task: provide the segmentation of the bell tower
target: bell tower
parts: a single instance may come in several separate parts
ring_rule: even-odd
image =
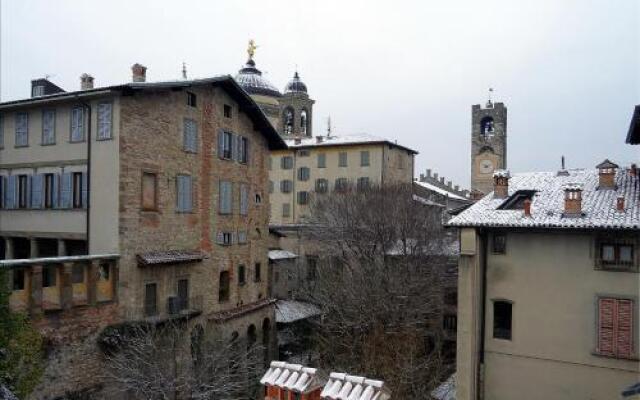
[[[282,137],[312,137],[312,121],[314,100],[309,97],[306,84],[301,80],[298,72],[296,71],[293,77],[286,85],[283,96],[279,100],[280,106],[281,120],[278,129]]]
[[[472,105],[471,184],[472,197],[479,198],[493,190],[493,171],[507,168],[507,109],[503,103],[493,103],[490,97],[484,108],[480,104]]]

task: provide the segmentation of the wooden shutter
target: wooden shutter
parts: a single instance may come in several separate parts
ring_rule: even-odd
[[[57,208],[59,205],[59,195],[60,179],[60,175],[58,174],[54,174],[53,176],[52,189],[52,208]]]
[[[185,211],[189,211],[188,212],[192,211],[192,190],[193,192],[192,177],[190,176],[184,176],[184,186],[185,184],[184,191],[184,205]]]
[[[631,300],[623,299],[619,299],[617,306],[617,329],[616,352],[618,357],[630,357],[633,353],[633,327],[632,323],[633,319],[633,303]]]
[[[231,157],[229,157],[233,160],[239,160],[239,158],[237,156],[237,136],[233,134],[231,134]]]
[[[81,183],[81,196],[82,206],[83,208],[87,208],[88,200],[88,176],[86,172],[82,172]]]
[[[248,211],[248,186],[245,184],[241,184],[240,187],[240,214],[243,215],[247,215]]]
[[[5,193],[5,208],[10,209],[16,208],[16,204],[17,182],[17,175],[11,175],[7,177],[7,183]]]
[[[218,231],[216,237],[216,243],[220,245],[223,245],[224,243],[224,236],[222,231]]]
[[[615,345],[614,340],[615,336],[616,300],[608,298],[600,298],[598,306],[599,310],[598,333],[598,353],[606,355],[615,355]]]
[[[33,176],[31,188],[31,208],[35,208],[37,209],[42,208],[42,204],[43,196],[42,198],[43,186],[43,174],[38,174]]]
[[[98,105],[98,139],[111,139],[112,111],[112,103],[102,103]]]
[[[183,176],[177,174],[176,179],[176,207],[177,211],[181,212],[184,211],[184,205],[183,207],[184,197],[183,193],[184,189]]]
[[[26,184],[26,207],[29,208],[31,207],[31,201],[32,175],[27,175]]]
[[[244,138],[244,162],[248,164],[250,161],[249,155],[250,153],[249,148],[250,150],[249,144],[249,140],[248,138]]]
[[[63,173],[61,177],[60,192],[60,208],[71,208],[72,196],[72,173]]]
[[[224,158],[224,132],[221,128],[218,131],[218,146],[217,150],[218,152],[218,156],[220,159]]]

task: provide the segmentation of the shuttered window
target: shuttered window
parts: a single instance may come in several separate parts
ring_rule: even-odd
[[[627,299],[605,298],[598,298],[598,310],[597,353],[603,355],[621,358],[629,358],[634,354],[633,329],[634,304],[633,300]]]
[[[308,204],[309,200],[309,192],[305,191],[299,191],[297,194],[297,200],[298,204],[303,205],[304,205]]]
[[[179,175],[176,177],[177,187],[177,212],[192,212],[192,177],[188,175]]]
[[[340,152],[339,155],[339,167],[347,167],[347,152]]]
[[[79,142],[84,141],[84,109],[81,107],[76,107],[72,109],[71,116],[71,133],[70,142]]]
[[[55,135],[55,110],[44,110],[42,116],[42,145],[48,145],[55,144],[56,140]]]
[[[317,155],[317,167],[320,168],[326,168],[326,155],[327,154],[321,153]]]
[[[315,191],[318,193],[326,193],[328,190],[328,180],[323,178],[319,179],[317,179],[315,183]]]
[[[239,192],[240,198],[239,197],[240,205],[240,212],[239,210],[240,215],[247,215],[248,213],[248,206],[249,188],[247,184],[240,184],[240,188]]]
[[[370,164],[370,155],[369,151],[361,151],[360,154],[361,162],[361,166],[369,166]]]
[[[28,146],[28,113],[17,113],[15,116],[15,147],[23,147]]]
[[[233,187],[232,182],[226,181],[219,181],[219,214],[231,214],[233,210]]]
[[[17,178],[17,208],[23,209],[28,207],[29,203],[29,194],[30,196],[29,184],[31,180],[29,175],[19,175]]]
[[[242,136],[238,136],[237,142],[238,150],[238,154],[237,158],[238,162],[245,164],[248,163],[249,159],[249,143],[248,138]]]
[[[286,218],[290,217],[290,204],[288,203],[283,203],[282,206],[282,217]]]
[[[107,140],[112,138],[112,103],[99,103],[97,109],[97,140]]]
[[[37,209],[42,208],[43,204],[43,198],[44,174],[37,174],[32,176],[31,189],[31,208]]]
[[[198,138],[196,121],[189,119],[184,119],[183,130],[183,150],[187,152],[196,153],[197,151]]]
[[[292,169],[293,167],[293,160],[291,156],[284,156],[282,157],[281,158],[281,169]]]
[[[222,159],[233,159],[233,133],[222,130],[219,130],[218,137],[218,157]]]
[[[309,180],[310,176],[310,169],[307,167],[300,167],[298,170],[298,179],[301,181],[305,181]]]
[[[290,180],[282,180],[280,183],[280,189],[282,193],[289,193],[292,191],[293,185],[292,181]]]
[[[238,231],[237,236],[237,240],[238,244],[246,244],[247,242],[247,232],[245,231]]]

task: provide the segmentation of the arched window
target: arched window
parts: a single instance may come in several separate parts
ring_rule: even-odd
[[[250,348],[256,343],[257,339],[257,331],[256,326],[252,324],[248,327],[247,332],[247,348]]]
[[[286,135],[290,135],[293,133],[294,117],[294,113],[292,108],[291,107],[287,107],[284,112],[283,116],[283,120],[284,134]]]
[[[301,135],[306,136],[307,136],[308,128],[308,121],[307,110],[303,109],[300,114],[300,119]]]
[[[262,325],[262,344],[264,351],[264,364],[266,368],[270,363],[270,354],[271,332],[271,323],[269,318],[264,318]]]
[[[482,119],[480,125],[480,133],[483,135],[490,135],[494,133],[494,122],[492,117],[488,116]]]

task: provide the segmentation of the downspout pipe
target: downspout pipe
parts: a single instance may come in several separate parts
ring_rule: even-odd
[[[91,186],[92,144],[92,108],[90,104],[85,101],[80,99],[78,95],[75,95],[76,99],[82,106],[88,110],[88,116],[87,121],[88,125],[87,134],[87,184],[86,219],[86,238],[87,254],[90,254],[90,232],[91,220],[90,216],[91,204],[91,196],[92,190]]]

